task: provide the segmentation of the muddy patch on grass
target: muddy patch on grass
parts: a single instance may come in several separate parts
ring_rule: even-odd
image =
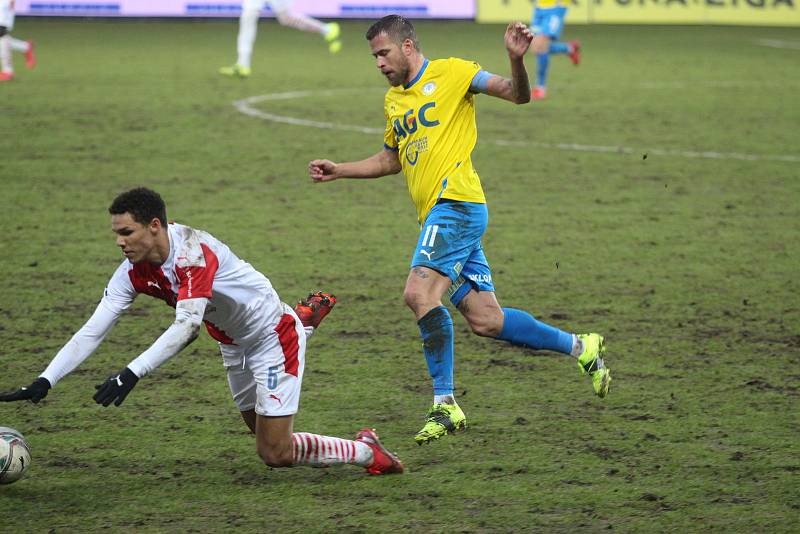
[[[372,337],[375,335],[373,332],[364,331],[346,330],[340,330],[331,334],[334,337],[340,337],[349,338],[362,339]]]
[[[516,370],[527,371],[536,371],[539,367],[531,363],[524,363],[506,359],[490,358],[486,364],[486,368],[499,367],[508,367],[512,368]]]
[[[764,380],[757,377],[746,382],[744,385],[752,389],[760,391],[773,391],[794,396],[798,395],[798,388],[794,386],[775,386]]]

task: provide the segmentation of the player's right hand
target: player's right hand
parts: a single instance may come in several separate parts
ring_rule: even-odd
[[[310,177],[315,183],[331,181],[339,177],[335,175],[336,165],[333,161],[322,159],[324,160],[313,160],[309,163],[308,168]]]
[[[22,387],[16,391],[3,394],[0,394],[0,401],[6,402],[22,400],[30,400],[34,403],[37,403],[47,395],[52,386],[48,380],[44,377],[40,377],[28,386]]]
[[[509,54],[512,58],[523,58],[530,47],[534,37],[529,28],[524,24],[520,22],[511,22],[507,28],[504,37],[505,46]]]

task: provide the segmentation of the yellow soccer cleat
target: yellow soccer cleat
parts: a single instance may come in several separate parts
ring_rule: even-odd
[[[445,435],[454,433],[461,430],[466,430],[466,416],[457,404],[433,404],[426,416],[426,422],[422,429],[415,436],[415,441],[420,445],[439,438]]]
[[[330,42],[338,40],[341,35],[341,28],[339,24],[335,22],[327,24],[325,36],[326,41]]]
[[[341,33],[341,28],[339,24],[335,22],[327,24],[327,29],[325,34],[325,38],[329,45],[329,51],[331,54],[335,54],[339,52],[342,47],[342,43],[340,39]]]
[[[235,64],[231,66],[221,67],[218,72],[223,75],[231,77],[246,78],[250,76],[252,71],[251,68],[242,66],[238,64]]]
[[[592,379],[595,394],[600,398],[604,398],[608,393],[611,380],[610,370],[605,366],[602,356],[605,352],[604,337],[595,333],[581,334],[577,336],[583,343],[584,349],[578,359],[578,366],[583,374],[588,373]]]

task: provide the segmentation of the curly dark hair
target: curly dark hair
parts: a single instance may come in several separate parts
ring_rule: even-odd
[[[385,33],[396,44],[401,45],[406,39],[410,39],[414,45],[415,49],[420,50],[419,44],[414,27],[408,19],[400,15],[388,15],[373,23],[366,33],[366,38],[369,42],[381,33]]]
[[[163,226],[167,226],[166,207],[164,201],[158,193],[150,189],[143,187],[138,187],[122,193],[116,197],[109,208],[109,213],[113,215],[120,215],[129,212],[136,222],[147,226],[154,218],[158,218]]]

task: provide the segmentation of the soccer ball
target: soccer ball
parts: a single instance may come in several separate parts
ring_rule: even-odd
[[[30,449],[27,442],[22,434],[12,428],[0,427],[0,484],[10,484],[22,478],[24,474],[31,462]]]

